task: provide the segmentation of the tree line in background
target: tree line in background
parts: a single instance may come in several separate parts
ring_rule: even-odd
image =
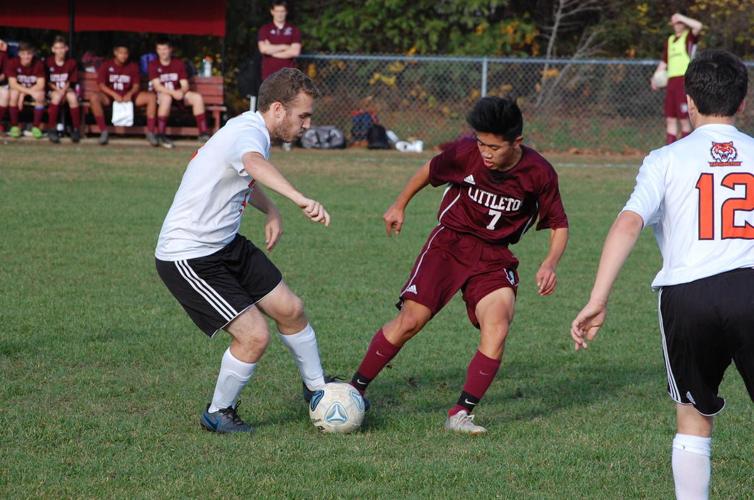
[[[560,58],[660,58],[664,41],[671,32],[668,22],[674,12],[681,11],[702,21],[705,25],[701,46],[726,48],[745,58],[754,57],[754,0],[699,0],[688,2],[672,0],[319,0],[289,1],[289,19],[302,30],[304,52],[380,54],[438,54]],[[227,32],[224,41],[213,37],[174,36],[178,55],[197,63],[208,55],[214,57],[215,71],[224,73],[229,106],[234,112],[244,106],[244,97],[258,86],[259,56],[256,44],[257,28],[270,21],[269,1],[229,0],[227,4]],[[103,33],[77,33],[75,43],[78,58],[86,51],[108,57],[114,40],[126,40],[135,56],[150,51],[158,33]],[[45,52],[56,33],[39,30],[3,29],[0,37],[30,40]]]

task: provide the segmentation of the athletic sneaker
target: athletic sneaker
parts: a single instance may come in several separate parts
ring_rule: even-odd
[[[32,127],[31,132],[32,136],[36,139],[41,139],[44,135],[42,131],[37,127]]]
[[[151,146],[155,147],[159,146],[160,142],[155,134],[151,132],[146,132],[145,136],[147,140]]]
[[[160,134],[158,137],[159,144],[165,148],[170,149],[174,148],[175,146],[172,140],[169,138],[164,134]]]
[[[21,132],[20,127],[16,126],[12,126],[9,131],[8,135],[12,138],[20,138],[21,136]]]
[[[109,141],[109,131],[105,130],[101,132],[99,137],[98,142],[101,145],[107,145]]]
[[[77,143],[79,142],[81,138],[81,134],[79,129],[75,128],[71,130],[71,132],[70,136],[73,143]]]
[[[239,404],[237,403],[235,407],[230,407],[210,413],[208,405],[201,417],[200,422],[201,427],[210,432],[223,433],[248,432],[252,432],[251,426],[246,423],[238,416],[237,411]]]
[[[210,135],[206,133],[205,133],[198,135],[198,141],[201,143],[205,143],[210,139]]]
[[[60,143],[60,139],[57,130],[51,129],[46,132],[51,143],[59,144]]]
[[[468,414],[464,409],[451,416],[448,417],[445,424],[445,429],[449,431],[472,434],[473,435],[486,433],[488,431],[483,427],[473,423],[474,415]]]

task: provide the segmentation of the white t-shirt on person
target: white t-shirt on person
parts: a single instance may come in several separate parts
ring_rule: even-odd
[[[205,144],[199,149],[188,165],[159,235],[155,255],[159,260],[174,261],[206,256],[216,252],[230,243],[239,231],[242,216],[250,197],[254,181],[244,168],[242,158],[245,153],[256,152],[269,160],[270,136],[260,113],[247,112],[230,120]]]
[[[654,288],[689,282],[739,268],[754,267],[754,139],[738,130],[732,125],[710,124],[699,127],[687,137],[650,153],[645,159],[637,177],[634,190],[623,210],[638,213],[646,225],[652,227],[663,259],[663,266],[652,283]]]

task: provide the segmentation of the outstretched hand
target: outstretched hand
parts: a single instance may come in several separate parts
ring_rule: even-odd
[[[391,205],[387,210],[383,216],[387,235],[389,237],[394,232],[396,236],[400,233],[404,220],[404,210],[393,205]]]
[[[307,217],[312,221],[321,223],[328,227],[330,223],[330,216],[321,203],[311,199],[305,198],[299,205],[299,206]]]
[[[578,314],[572,323],[571,328],[571,334],[576,350],[588,348],[587,341],[591,342],[594,339],[605,320],[607,311],[605,304],[602,304],[589,302]]]

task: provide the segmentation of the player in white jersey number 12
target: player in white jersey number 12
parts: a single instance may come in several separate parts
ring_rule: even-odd
[[[651,285],[659,292],[660,330],[670,396],[676,402],[677,430],[672,447],[672,465],[676,495],[680,499],[708,498],[711,473],[711,438],[714,416],[723,409],[725,402],[717,393],[727,366],[734,362],[754,402],[754,211],[754,139],[734,128],[734,116],[743,110],[748,83],[747,69],[737,57],[727,51],[707,50],[692,61],[684,75],[690,119],[695,130],[688,136],[647,156],[640,170],[631,198],[612,226],[606,239],[590,300],[572,323],[571,334],[577,350],[587,347],[605,321],[608,296],[620,270],[644,226],[653,227],[664,265]]]
[[[330,216],[320,203],[306,197],[296,190],[268,160],[271,140],[294,141],[310,126],[313,102],[318,92],[312,81],[297,69],[286,68],[271,75],[260,87],[258,112],[247,112],[230,120],[196,154],[189,164],[162,227],[155,254],[157,271],[163,281],[197,326],[210,337],[223,329],[231,335],[230,347],[223,356],[213,398],[199,421],[203,428],[217,433],[248,432],[252,429],[237,414],[237,397],[252,375],[269,342],[269,334],[265,315],[274,319],[282,341],[294,357],[304,383],[304,399],[308,402],[313,392],[325,385],[315,334],[307,319],[302,302],[285,284],[281,273],[262,251],[238,233],[243,213],[248,203],[268,216],[265,226],[266,249],[271,250],[279,239],[282,229],[279,211],[259,185],[269,187],[298,205],[310,220],[329,226]]]

